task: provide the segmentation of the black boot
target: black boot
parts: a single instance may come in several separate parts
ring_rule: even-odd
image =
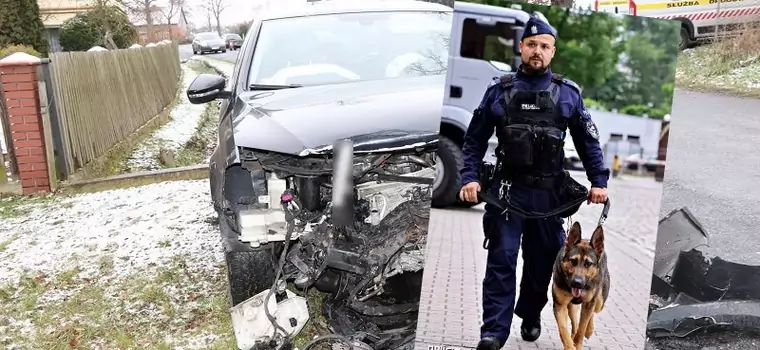
[[[520,328],[521,332],[521,336],[523,340],[529,342],[533,342],[537,340],[540,336],[541,332],[541,326],[540,319],[535,320],[523,320]]]
[[[476,350],[499,350],[501,349],[503,345],[498,339],[491,337],[485,337],[480,340],[480,341],[477,346]]]

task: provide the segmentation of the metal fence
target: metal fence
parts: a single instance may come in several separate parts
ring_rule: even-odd
[[[50,117],[58,177],[62,179],[104,154],[117,144],[123,141],[157,115],[175,99],[181,76],[178,47],[176,43],[153,47],[95,52],[63,52],[50,54],[50,63],[42,66],[44,80],[46,88],[39,93],[46,96],[45,104]]]

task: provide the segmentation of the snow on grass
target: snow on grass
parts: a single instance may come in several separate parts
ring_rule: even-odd
[[[679,56],[676,77],[678,84],[687,87],[693,87],[708,90],[716,90],[740,92],[744,94],[760,88],[760,53],[754,53],[748,52],[741,56],[734,56],[719,52],[723,48],[715,45],[706,45],[693,49],[684,50]],[[760,95],[760,90],[755,93]]]
[[[199,74],[187,64],[182,64],[183,76],[183,80],[181,89],[179,102],[173,109],[170,114],[170,121],[161,127],[146,140],[140,144],[127,161],[127,167],[130,172],[145,170],[154,170],[160,168],[158,157],[159,152],[162,148],[170,151],[175,151],[184,145],[194,135],[204,113],[206,105],[195,105],[190,103],[185,92],[194,79]]]
[[[226,61],[213,58],[206,57],[200,56],[194,56],[190,59],[196,60],[200,60],[206,62],[210,66],[222,73],[225,77],[229,78],[232,74],[234,68],[234,64]]]
[[[224,260],[214,213],[209,198],[208,180],[168,182],[132,188],[32,201],[17,199],[13,202],[16,215],[9,215],[0,220],[0,344],[13,349],[67,349],[71,347],[97,349],[133,348],[160,349],[232,349],[234,344],[228,312]]]

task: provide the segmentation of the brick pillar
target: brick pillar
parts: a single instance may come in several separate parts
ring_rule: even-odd
[[[23,53],[16,53],[0,60],[0,78],[10,121],[11,138],[9,147],[13,148],[23,194],[28,194],[40,192],[50,192],[50,182],[46,156],[46,151],[44,139],[43,124],[40,107],[38,90],[37,69],[41,62],[39,58]]]

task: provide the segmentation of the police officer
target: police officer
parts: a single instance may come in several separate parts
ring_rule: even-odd
[[[498,160],[491,192],[499,194],[501,200],[527,211],[547,213],[558,208],[557,181],[564,173],[563,141],[568,130],[580,155],[591,186],[587,203],[604,203],[607,198],[607,185],[609,170],[605,168],[596,127],[584,105],[579,87],[575,83],[551,72],[549,65],[555,53],[556,30],[538,18],[530,18],[520,41],[522,64],[518,72],[498,78],[489,86],[467,130],[463,147],[464,159],[460,197],[463,201],[477,202],[477,194],[481,189],[478,180],[478,171],[486,151],[489,139],[495,132],[499,141]],[[565,237],[562,218],[557,216],[541,219],[527,219],[511,214],[504,215],[493,206],[487,205],[482,224],[489,240],[486,273],[483,283],[483,322],[478,350],[498,350],[507,342],[514,313],[522,319],[521,336],[526,341],[536,341],[541,334],[540,313],[548,301],[548,290],[555,258],[564,243]],[[516,267],[521,237],[524,263],[519,298],[515,306],[516,282]]]

